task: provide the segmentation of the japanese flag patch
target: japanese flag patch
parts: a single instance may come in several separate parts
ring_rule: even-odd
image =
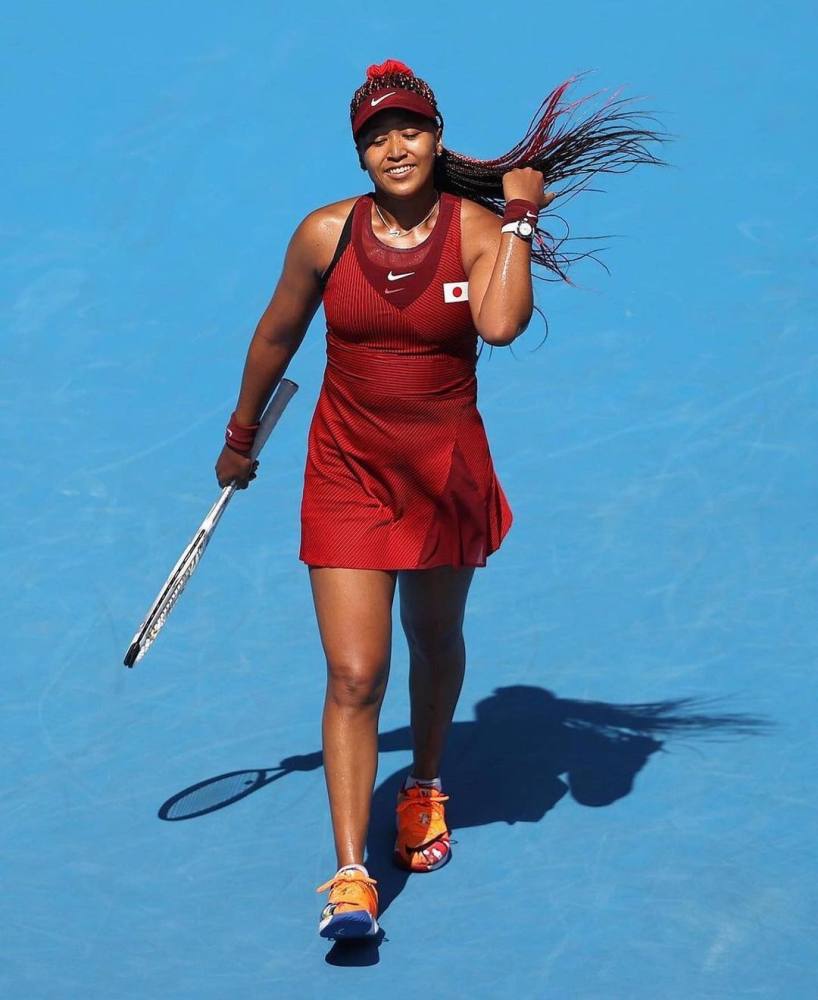
[[[448,303],[468,301],[469,297],[468,292],[468,282],[449,282],[443,284],[444,302]]]

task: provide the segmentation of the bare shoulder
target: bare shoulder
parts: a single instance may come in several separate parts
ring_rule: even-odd
[[[357,199],[355,196],[317,208],[304,217],[295,230],[290,240],[287,252],[287,260],[285,266],[301,271],[319,275],[325,271],[332,259],[345,221]]]
[[[345,222],[359,196],[344,199],[318,208],[309,213],[298,226],[294,238],[303,243],[322,248],[330,247],[330,258],[333,254]]]
[[[495,252],[500,236],[501,219],[498,215],[476,202],[462,197],[461,206],[461,239],[463,262],[468,275],[474,261],[484,253]]]

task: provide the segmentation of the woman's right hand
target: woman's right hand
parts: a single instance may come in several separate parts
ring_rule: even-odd
[[[215,468],[218,483],[221,488],[234,483],[238,489],[246,489],[250,481],[256,478],[256,470],[258,466],[258,461],[242,455],[225,445],[217,461]]]

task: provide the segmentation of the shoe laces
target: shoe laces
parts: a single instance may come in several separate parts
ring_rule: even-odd
[[[356,869],[346,871],[342,870],[338,872],[329,880],[317,888],[317,892],[323,892],[330,889],[329,903],[343,903],[357,907],[363,906],[369,909],[374,909],[377,905],[376,880]]]
[[[397,812],[402,833],[414,849],[419,849],[436,839],[449,829],[446,825],[443,805],[450,797],[433,787],[428,789],[415,786],[402,792],[397,805]],[[430,830],[433,835],[429,840]]]

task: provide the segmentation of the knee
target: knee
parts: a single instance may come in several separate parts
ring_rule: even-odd
[[[369,708],[379,706],[384,694],[388,672],[388,665],[348,661],[328,662],[328,682],[327,695],[337,706],[347,708]]]
[[[421,617],[404,615],[402,619],[402,625],[411,654],[427,659],[436,659],[448,656],[460,649],[463,643],[462,623],[443,616],[429,614]]]

